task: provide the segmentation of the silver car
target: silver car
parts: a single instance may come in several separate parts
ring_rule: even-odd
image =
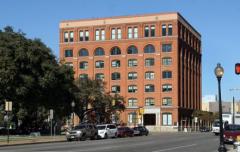
[[[77,126],[76,126],[70,131],[66,133],[66,137],[68,141],[77,140],[84,140],[88,138],[93,139],[97,139],[98,132],[96,126],[92,124],[81,124]]]

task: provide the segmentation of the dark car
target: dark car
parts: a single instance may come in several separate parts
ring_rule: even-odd
[[[144,126],[137,126],[139,127],[134,127],[133,130],[134,130],[136,134],[134,135],[141,135],[139,136],[146,135],[146,137],[149,133],[148,129]]]
[[[199,130],[201,132],[209,132],[211,130],[207,127],[200,127]]]
[[[238,135],[239,137],[240,135],[240,125],[232,124],[228,124],[230,125],[225,126],[224,131],[224,142],[230,143],[234,143],[236,140]]]
[[[134,131],[128,127],[119,127],[117,131],[117,136],[120,137],[133,137],[134,135]]]
[[[87,138],[93,139],[97,139],[98,131],[95,125],[93,124],[89,124],[85,123],[87,124],[81,124],[77,126],[76,126],[70,131],[66,133],[66,137],[68,141],[77,140],[85,140]]]

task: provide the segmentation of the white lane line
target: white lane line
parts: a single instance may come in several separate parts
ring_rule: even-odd
[[[153,151],[151,152],[158,152],[169,151],[173,150],[178,149],[189,147],[195,146],[198,144],[193,144],[189,145],[186,145],[174,147],[170,148],[164,149]]]

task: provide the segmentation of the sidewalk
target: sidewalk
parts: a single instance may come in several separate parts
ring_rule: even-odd
[[[66,141],[66,140],[65,136],[40,136],[36,137],[30,136],[10,136],[9,141],[9,143],[7,143],[7,136],[0,136],[0,146],[5,146],[16,145],[29,144],[44,143],[55,142],[59,142]]]

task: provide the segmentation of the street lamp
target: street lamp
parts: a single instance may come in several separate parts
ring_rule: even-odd
[[[223,127],[222,112],[222,108],[221,93],[221,79],[224,73],[224,71],[223,67],[221,67],[220,63],[218,63],[216,69],[215,67],[215,72],[214,70],[217,79],[218,81],[218,87],[219,103],[219,111],[220,127],[220,144],[218,150],[220,152],[226,152],[226,148],[224,144],[223,131]]]
[[[74,112],[75,102],[73,101],[71,102],[72,112],[72,124],[74,128]]]

